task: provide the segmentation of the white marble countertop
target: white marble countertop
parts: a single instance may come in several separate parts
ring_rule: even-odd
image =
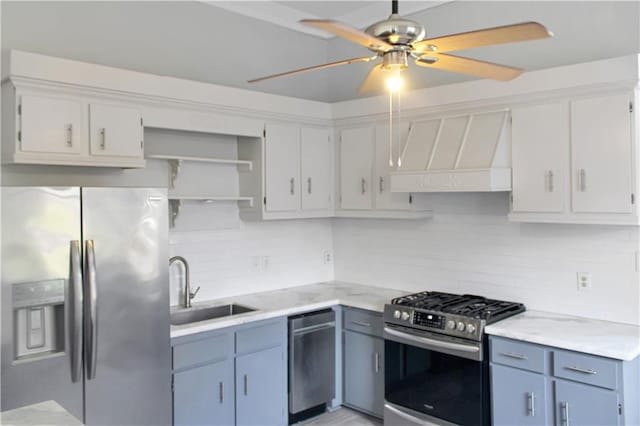
[[[61,406],[56,402],[51,400],[11,410],[0,413],[0,423],[4,426],[34,426],[38,425],[59,426],[69,426],[82,425],[82,422],[69,413]]]
[[[526,311],[526,312],[485,327],[485,332],[491,335],[499,336],[601,356],[628,361],[632,360],[640,354],[640,327],[632,325],[539,311]]]
[[[193,304],[194,309],[234,303],[257,309],[256,311],[210,320],[177,326],[171,325],[171,337],[174,338],[200,332],[238,325],[259,320],[291,315],[325,308],[337,305],[345,305],[375,311],[382,312],[385,303],[389,303],[391,299],[408,293],[402,291],[342,282],[327,282],[282,289],[207,301]],[[172,308],[172,312],[179,309],[184,308]]]

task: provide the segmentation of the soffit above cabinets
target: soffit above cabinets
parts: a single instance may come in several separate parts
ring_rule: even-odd
[[[392,177],[391,191],[404,192],[446,192],[450,191],[463,192],[506,191],[511,190],[510,155],[510,144],[508,126],[509,110],[501,110],[479,113],[459,115],[412,122],[411,127],[403,148],[401,165]]]

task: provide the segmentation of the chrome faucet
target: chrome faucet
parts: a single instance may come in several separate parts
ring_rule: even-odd
[[[191,301],[196,295],[200,289],[200,287],[197,287],[194,292],[191,292],[190,279],[189,270],[189,266],[187,261],[184,257],[180,256],[172,256],[169,261],[169,266],[176,262],[182,263],[184,270],[185,275],[184,294],[183,304],[184,308],[189,308],[192,306]]]

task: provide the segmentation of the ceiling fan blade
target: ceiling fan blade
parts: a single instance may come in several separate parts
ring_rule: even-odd
[[[371,35],[338,21],[330,20],[305,19],[300,21],[301,23],[326,31],[375,51],[385,52],[394,49],[392,45]]]
[[[540,23],[534,22],[526,22],[521,23],[455,34],[424,40],[414,44],[414,48],[418,51],[423,51],[426,53],[431,45],[435,46],[438,52],[447,52],[485,46],[540,39],[553,36],[553,33]]]
[[[382,64],[378,64],[372,68],[358,90],[358,94],[365,94],[375,92],[384,89],[384,78],[386,77],[384,69],[382,68]]]
[[[254,79],[248,81],[248,83],[255,83],[275,78],[297,74],[305,72],[319,70],[341,65],[344,65],[362,62],[367,62],[376,59],[377,55],[374,56],[362,57],[333,62],[320,65],[312,66],[290,71],[284,72],[263,77]]]
[[[420,66],[448,71],[496,80],[505,81],[512,80],[521,74],[524,70],[488,62],[451,55],[445,54],[433,54],[433,55],[422,59],[418,59],[414,62]],[[428,59],[437,57],[437,61],[432,63]]]

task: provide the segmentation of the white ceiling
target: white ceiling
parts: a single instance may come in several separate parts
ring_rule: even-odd
[[[210,5],[300,32],[324,38],[331,38],[332,34],[298,23],[302,19],[334,19],[362,29],[373,23],[386,18],[391,12],[391,0],[378,0],[342,1],[338,0],[322,1],[274,1],[270,0],[256,1],[239,1],[206,1]],[[420,1],[399,1],[399,12],[404,15],[415,13],[432,8],[452,0],[424,0]]]

